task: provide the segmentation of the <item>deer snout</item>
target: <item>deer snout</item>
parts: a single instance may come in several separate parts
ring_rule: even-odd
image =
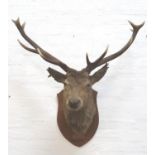
[[[72,98],[68,100],[68,106],[70,110],[78,110],[82,108],[83,104],[81,100],[77,98]]]

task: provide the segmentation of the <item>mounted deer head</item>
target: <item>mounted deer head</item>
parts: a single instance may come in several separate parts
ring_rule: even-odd
[[[18,41],[23,48],[29,51],[39,55],[46,61],[50,63],[58,66],[62,68],[67,74],[63,74],[49,67],[47,70],[49,73],[49,77],[53,77],[56,81],[64,84],[64,88],[58,95],[58,100],[59,104],[58,109],[58,125],[60,130],[64,136],[66,138],[72,143],[77,146],[81,146],[90,140],[94,134],[98,126],[98,111],[96,103],[96,96],[97,92],[92,89],[92,85],[100,80],[104,76],[107,71],[108,67],[108,62],[118,57],[122,54],[128,49],[135,39],[137,34],[140,29],[144,24],[136,25],[129,21],[129,22],[133,29],[131,30],[132,32],[131,38],[129,40],[124,46],[123,48],[111,55],[107,56],[108,46],[104,53],[97,59],[93,62],[90,62],[87,54],[86,57],[87,66],[80,71],[74,70],[76,69],[71,68],[61,61],[47,52],[35,42],[26,34],[24,30],[25,24],[21,24],[19,18],[13,21],[23,38],[32,46],[32,48],[28,47],[22,43],[18,39]],[[89,74],[100,65],[102,67],[92,75]]]

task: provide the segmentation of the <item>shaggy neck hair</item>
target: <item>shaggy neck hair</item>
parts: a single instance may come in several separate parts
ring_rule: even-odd
[[[77,111],[69,111],[65,112],[65,118],[68,125],[69,125],[73,132],[77,133],[78,134],[85,134],[89,128],[91,124],[96,113],[96,108],[94,108],[94,106],[89,105],[89,107],[83,107],[81,110]]]

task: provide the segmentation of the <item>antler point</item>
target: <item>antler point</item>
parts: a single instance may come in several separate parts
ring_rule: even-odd
[[[129,20],[128,19],[128,23],[133,27],[135,24]]]
[[[18,38],[17,40],[21,45],[21,42]]]
[[[13,19],[10,20],[14,23],[17,22]]]
[[[107,51],[109,48],[109,43],[106,48]]]
[[[145,21],[143,21],[141,25],[140,23],[141,27],[145,24]]]
[[[24,47],[24,44],[18,39],[17,38],[18,43],[23,47]]]
[[[88,56],[88,53],[86,51],[86,58],[87,64],[90,64],[91,63]]]
[[[23,30],[24,29],[26,24],[25,21],[22,25]]]
[[[16,23],[20,23],[20,18],[18,17],[16,21]]]

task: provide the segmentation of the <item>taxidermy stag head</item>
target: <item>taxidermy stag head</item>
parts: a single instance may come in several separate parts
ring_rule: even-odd
[[[19,18],[16,20],[12,20],[22,36],[32,47],[28,47],[22,43],[18,40],[21,46],[28,51],[37,54],[41,57],[46,61],[52,64],[56,65],[60,67],[64,70],[66,74],[63,74],[49,67],[47,70],[49,73],[49,77],[53,77],[57,82],[64,84],[64,88],[58,95],[58,113],[57,120],[59,128],[64,137],[70,141],[73,144],[77,146],[81,146],[88,142],[93,136],[98,126],[99,119],[98,115],[98,111],[96,102],[96,98],[97,92],[92,89],[92,85],[97,82],[106,74],[108,67],[108,62],[113,60],[121,55],[128,49],[135,39],[139,30],[145,24],[136,25],[129,21],[129,22],[132,27],[132,33],[131,37],[127,43],[118,51],[113,54],[106,56],[108,50],[108,46],[104,53],[92,63],[89,59],[87,54],[86,57],[87,66],[79,71],[76,70],[68,66],[57,58],[47,52],[35,42],[26,34],[24,29],[25,23],[21,25]],[[99,66],[102,66],[94,74],[90,75],[91,72]]]

